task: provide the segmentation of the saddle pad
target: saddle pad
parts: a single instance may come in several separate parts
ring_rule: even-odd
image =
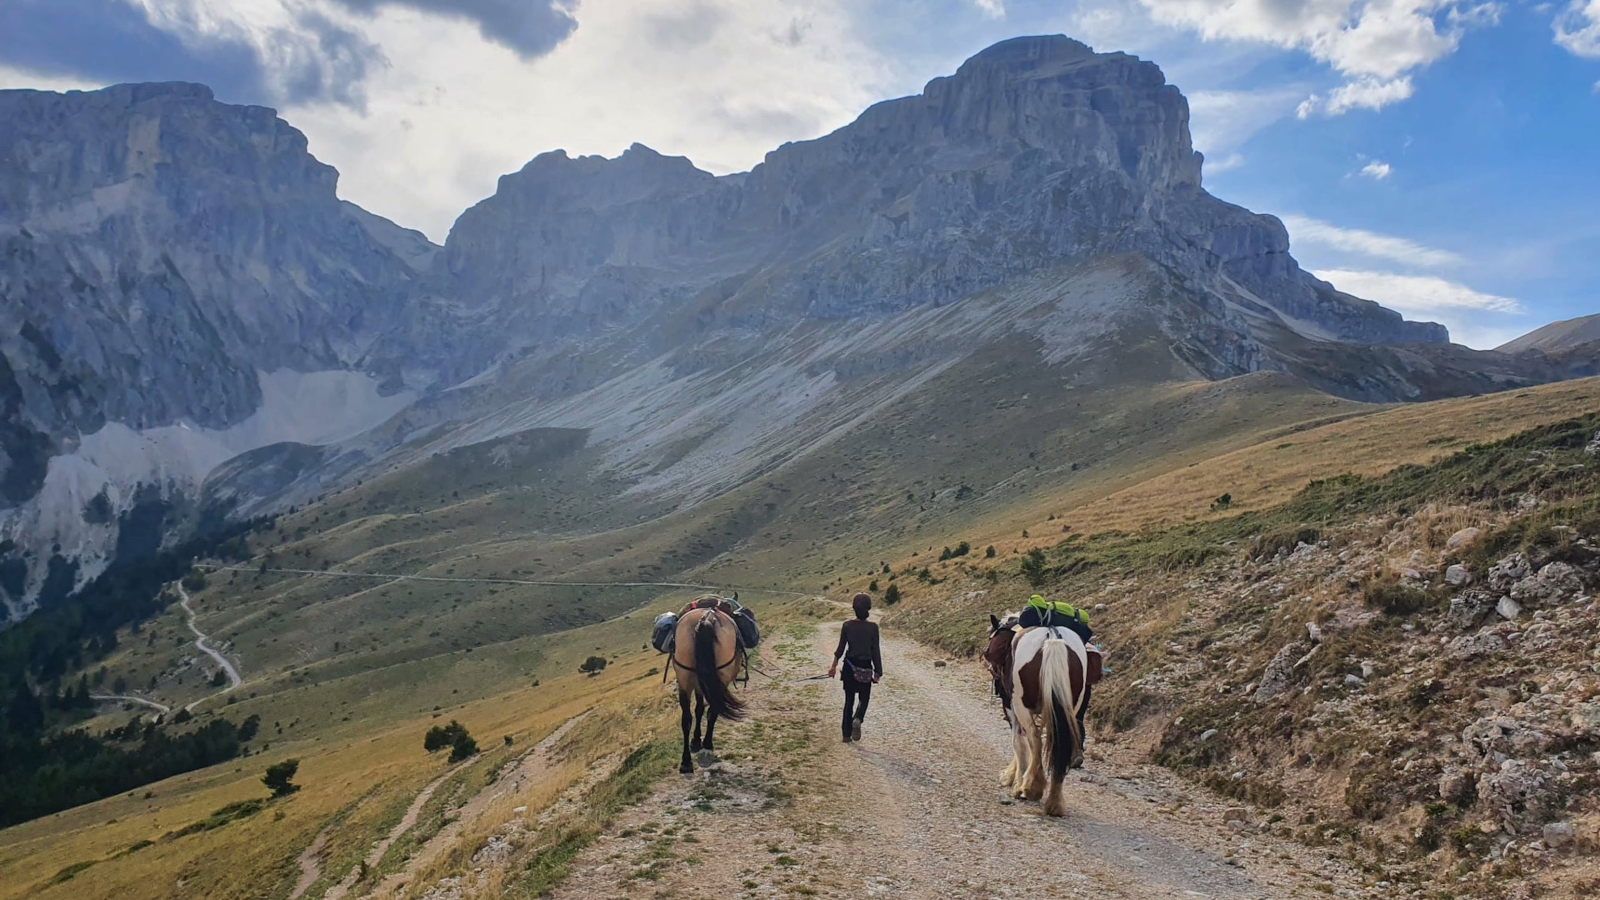
[[[1103,677],[1103,657],[1099,649],[1092,645],[1086,646],[1087,656],[1086,684],[1092,686],[1098,683]]]

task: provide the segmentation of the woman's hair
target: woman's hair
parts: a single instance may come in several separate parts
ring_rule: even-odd
[[[853,597],[852,606],[857,618],[863,620],[867,619],[872,606],[872,601],[870,596],[865,593],[858,593]]]

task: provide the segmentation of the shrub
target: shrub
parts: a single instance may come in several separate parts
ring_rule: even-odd
[[[450,763],[459,762],[477,754],[479,750],[475,740],[463,729],[456,736],[451,746]]]
[[[1040,548],[1033,548],[1026,553],[1021,563],[1021,573],[1031,586],[1040,587],[1044,582],[1046,578],[1045,554]]]
[[[427,752],[434,752],[453,745],[460,736],[468,734],[465,727],[455,720],[451,720],[448,725],[432,727],[425,735],[424,747]]]
[[[271,790],[273,797],[284,797],[299,790],[299,786],[292,783],[292,779],[297,772],[299,760],[295,759],[289,759],[268,767],[261,781]]]
[[[989,545],[986,549],[985,554],[985,558],[994,558],[996,555],[996,550],[993,545]]]
[[[1212,503],[1210,508],[1214,511],[1220,511],[1230,509],[1232,502],[1231,493],[1225,493],[1217,497]]]
[[[1390,572],[1382,576],[1367,578],[1362,587],[1363,597],[1367,605],[1391,616],[1405,616],[1424,611],[1436,605],[1433,597],[1425,590],[1403,582]]]
[[[1300,543],[1315,544],[1320,538],[1320,531],[1315,528],[1303,526],[1284,530],[1261,534],[1256,537],[1252,546],[1252,557],[1265,558],[1275,556],[1280,550],[1293,551]]]
[[[183,576],[180,583],[185,590],[190,591],[199,591],[204,589],[207,585],[207,580],[204,574],[198,569],[191,569],[190,572]]]
[[[868,588],[869,592],[876,593],[879,589],[879,583],[877,579],[873,579],[869,584]]]
[[[585,660],[579,667],[579,671],[592,677],[596,675],[606,667],[608,663],[606,659],[602,657],[592,655]]]
[[[891,583],[885,591],[883,601],[885,606],[891,606],[899,602],[901,598],[901,593],[898,585]]]

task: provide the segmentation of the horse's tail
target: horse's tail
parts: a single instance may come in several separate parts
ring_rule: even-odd
[[[694,629],[694,658],[699,691],[713,716],[736,721],[745,717],[745,703],[732,693],[727,682],[722,679],[716,657],[718,630],[717,614],[713,611],[704,613]],[[737,648],[734,657],[729,663],[729,667],[737,665]]]
[[[1050,639],[1044,643],[1041,653],[1041,664],[1039,673],[1041,706],[1044,711],[1045,736],[1049,746],[1049,773],[1052,780],[1063,778],[1069,769],[1081,763],[1082,737],[1076,714],[1079,696],[1073,685],[1073,663],[1076,658],[1067,644],[1061,639]],[[1079,670],[1081,682],[1082,670],[1081,664]]]

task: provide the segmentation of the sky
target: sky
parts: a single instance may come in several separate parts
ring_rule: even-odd
[[[1156,62],[1189,99],[1196,147],[1205,153],[1204,185],[1213,195],[1284,220],[1300,264],[1341,288],[1418,318],[1445,323],[1459,343],[1490,348],[1549,321],[1600,312],[1600,0],[812,0],[0,0],[0,88],[87,89],[125,81],[186,80],[209,84],[222,101],[272,106],[308,136],[312,152],[341,171],[340,195],[442,242],[459,212],[494,192],[497,178],[547,150],[614,156],[636,141],[719,174],[747,170],[782,142],[814,138],[847,123],[872,102],[913,93],[991,43],[1022,34],[1065,33],[1103,51],[1122,50]]]

